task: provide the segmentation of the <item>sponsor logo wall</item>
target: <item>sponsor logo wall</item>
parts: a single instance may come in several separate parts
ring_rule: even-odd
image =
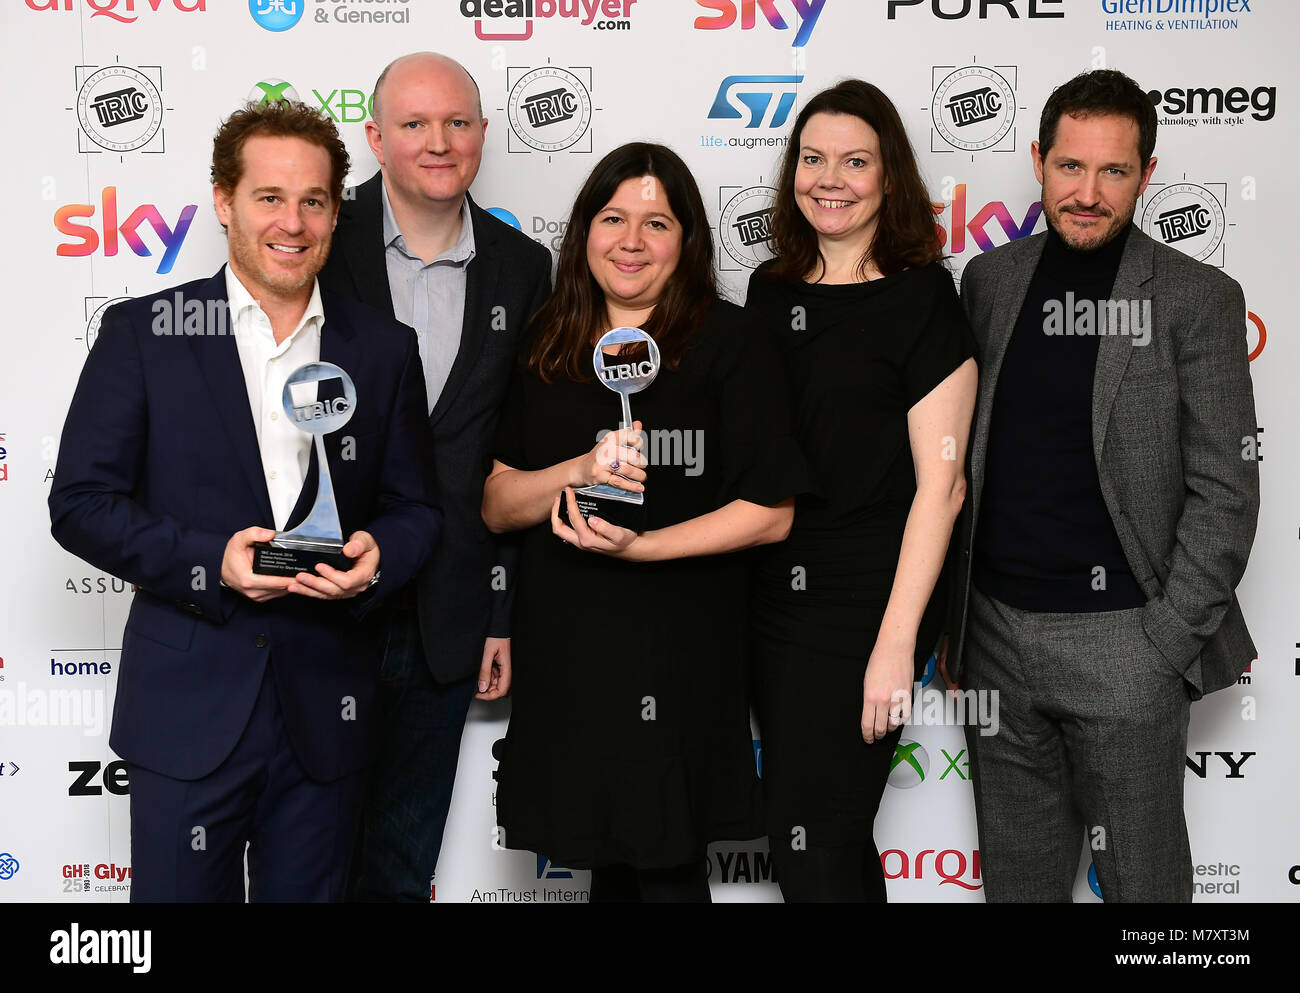
[[[1300,875],[1291,827],[1300,819],[1289,718],[1300,706],[1300,635],[1293,610],[1300,562],[1300,449],[1292,371],[1300,366],[1287,268],[1300,218],[1290,176],[1300,145],[1291,111],[1300,83],[1291,43],[1300,27],[1300,7],[1285,0],[426,0],[13,0],[6,8],[6,78],[29,102],[3,160],[8,195],[3,255],[9,313],[0,330],[0,558],[0,900],[126,901],[130,889],[129,772],[107,744],[131,585],[68,556],[50,538],[46,501],[70,393],[109,305],[215,272],[227,253],[207,177],[215,124],[244,100],[302,99],[335,119],[354,159],[353,183],[376,170],[364,137],[376,75],[391,58],[428,44],[461,60],[478,80],[490,128],[475,199],[557,254],[575,192],[600,156],[625,140],[663,140],[691,165],[711,216],[720,286],[739,303],[753,269],[771,256],[770,217],[790,126],[807,97],[847,75],[867,77],[893,98],[916,149],[955,277],[972,257],[1045,228],[1029,156],[1043,103],[1055,84],[1086,68],[1120,67],[1142,83],[1158,112],[1158,167],[1134,220],[1152,238],[1226,272],[1243,285],[1249,317],[1241,330],[1255,382],[1263,503],[1255,549],[1239,594],[1260,654],[1238,684],[1194,705],[1187,750],[1186,801],[1199,901],[1300,900]],[[984,877],[971,799],[969,754],[961,728],[922,720],[904,729],[876,827],[892,901],[982,901]],[[436,902],[580,902],[588,898],[589,874],[498,843],[492,744],[504,735],[509,706],[475,704],[470,714],[440,869],[429,890]],[[710,883],[718,902],[779,900],[766,839],[737,839],[707,852]],[[1083,837],[1075,899],[1101,898]],[[943,683],[930,672],[923,694],[939,694]]]

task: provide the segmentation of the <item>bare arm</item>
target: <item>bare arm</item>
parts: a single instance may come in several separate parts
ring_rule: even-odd
[[[632,561],[658,561],[721,554],[784,540],[793,523],[795,501],[793,497],[771,507],[736,499],[716,510],[665,528],[638,534],[596,518],[586,521],[582,519],[571,492],[566,491],[561,498],[569,500],[569,519],[574,526],[566,525],[559,517],[559,497],[553,502],[551,516],[553,532],[562,539],[584,549]]]
[[[977,375],[975,359],[968,359],[907,412],[909,436],[918,487],[906,521],[894,582],[866,673],[862,730],[867,741],[886,734],[888,714],[899,712],[899,704],[910,696],[917,630],[944,561],[953,526],[964,499],[966,484],[963,470],[976,393]]]

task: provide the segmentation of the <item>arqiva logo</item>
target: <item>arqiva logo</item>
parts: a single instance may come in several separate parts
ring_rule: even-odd
[[[146,204],[136,207],[119,226],[118,218],[117,187],[103,188],[101,197],[102,213],[99,219],[103,233],[102,244],[105,257],[118,255],[118,233],[136,255],[149,258],[153,254],[137,232],[146,221],[161,241],[164,250],[156,272],[161,275],[171,271],[197,209],[197,205],[188,205],[183,208],[174,226],[168,226],[157,206]],[[97,211],[93,204],[69,204],[58,208],[54,215],[54,223],[59,232],[79,240],[57,245],[56,254],[63,257],[83,257],[93,254],[101,245],[100,232],[88,224],[75,223],[75,219],[93,217]]]
[[[930,866],[933,874],[939,877],[940,885],[953,884],[968,890],[978,890],[982,887],[979,850],[973,850],[969,855],[962,851],[951,849],[941,851],[923,850],[910,859],[907,853],[898,849],[889,849],[880,854],[882,870],[886,879],[925,879],[926,856],[932,856]]]
[[[91,18],[103,16],[122,23],[134,23],[138,18],[136,10],[150,9],[154,12],[165,6],[170,6],[179,12],[188,13],[206,12],[206,0],[82,0],[85,6],[91,9]],[[77,0],[26,0],[27,7],[34,11],[74,11],[78,5]]]

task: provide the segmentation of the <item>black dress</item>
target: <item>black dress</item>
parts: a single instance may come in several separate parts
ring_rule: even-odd
[[[624,562],[561,543],[546,520],[523,534],[512,625],[513,709],[507,734],[499,749],[497,813],[507,847],[538,851],[561,865],[584,868],[615,864],[654,868],[691,863],[713,840],[761,837],[763,827],[747,701],[746,618],[748,556],[742,553],[650,563]],[[718,301],[675,371],[662,370],[652,386],[630,398],[633,417],[642,421],[651,445],[645,492],[648,530],[659,529],[709,512],[737,499],[773,506],[805,489],[806,467],[792,440],[785,383],[771,342],[739,307]],[[515,469],[540,470],[592,449],[599,430],[618,426],[619,397],[596,381],[545,383],[523,372],[516,376],[500,420],[496,458]]]
[[[791,386],[797,439],[811,466],[816,495],[800,496],[789,540],[763,550],[753,601],[757,704],[763,742],[769,832],[774,846],[802,828],[809,846],[841,847],[867,842],[899,731],[868,747],[860,735],[864,674],[892,588],[906,520],[917,488],[907,426],[907,411],[974,353],[974,343],[948,271],[937,263],[863,283],[823,285],[775,280],[763,266],[751,278],[746,306],[774,331]],[[939,634],[945,590],[936,588],[916,638],[918,675]]]

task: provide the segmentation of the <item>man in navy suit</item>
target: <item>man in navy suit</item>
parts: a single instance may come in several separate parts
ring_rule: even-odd
[[[117,305],[107,311],[68,412],[50,502],[53,535],[68,551],[137,586],[123,641],[110,745],[129,765],[134,900],[242,901],[245,846],[253,901],[340,900],[359,813],[363,770],[374,751],[381,630],[365,617],[388,592],[401,588],[431,554],[438,532],[423,378],[412,331],[352,299],[320,289],[316,277],[330,249],[349,158],[332,122],[302,104],[285,102],[239,110],[218,130],[213,155],[214,206],[229,240],[229,264],[215,276]],[[292,425],[280,402],[287,377],[303,364],[320,361],[339,365],[355,382],[357,404],[347,425],[324,441],[350,568],[280,578],[252,573],[253,545],[301,521],[314,503],[319,472],[310,436]]]
[[[416,329],[423,361],[433,445],[447,527],[433,560],[394,602],[381,678],[384,735],[366,804],[361,850],[348,893],[357,900],[427,902],[451,799],[462,730],[471,699],[493,700],[505,694],[510,684],[509,617],[514,557],[507,540],[494,539],[482,522],[480,508],[496,423],[524,328],[550,293],[550,252],[479,207],[467,193],[481,162],[486,128],[476,84],[461,65],[428,51],[398,58],[378,77],[367,137],[381,170],[351,193],[341,211],[334,250],[320,277],[324,285],[353,295]]]

